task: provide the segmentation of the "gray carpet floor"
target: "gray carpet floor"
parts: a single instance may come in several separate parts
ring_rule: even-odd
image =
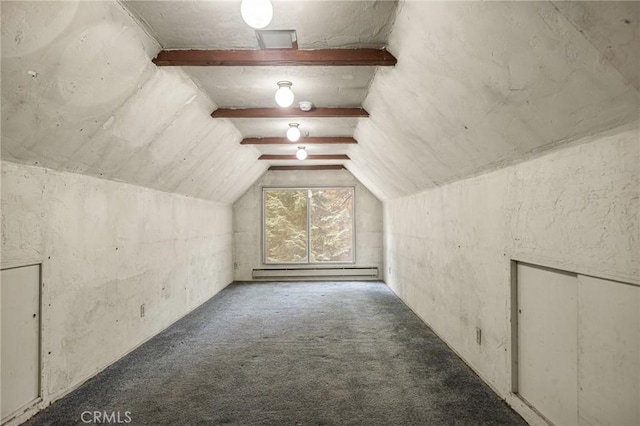
[[[82,424],[81,415],[84,411],[120,412],[120,422],[130,419],[132,425],[461,425],[526,424],[381,282],[307,282],[303,283],[238,283],[230,286],[199,308],[25,424],[30,425],[53,425]]]

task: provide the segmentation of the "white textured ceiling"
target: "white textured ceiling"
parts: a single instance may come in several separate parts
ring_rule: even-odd
[[[372,116],[357,127],[356,138],[361,142],[349,150],[352,160],[347,167],[382,199],[407,195],[520,160],[530,154],[637,120],[640,112],[640,97],[637,86],[638,67],[640,2],[581,3],[573,7],[547,2],[408,2],[401,4],[389,42],[389,50],[399,59],[395,69],[379,69],[364,105]],[[581,22],[591,23],[591,28],[582,29]]]
[[[310,1],[274,0],[273,5],[274,12],[272,22],[264,29],[297,30],[299,48],[306,49],[368,47],[385,47],[396,5],[394,1],[338,1],[322,0]],[[127,8],[144,22],[164,48],[169,49],[207,48],[212,49],[258,49],[259,47],[254,31],[243,22],[239,12],[240,1],[123,1]]]
[[[156,68],[150,61],[160,49],[159,45],[145,33],[120,4],[112,1],[98,2],[2,2],[2,159],[90,175],[227,203],[235,201],[266,169],[266,164],[256,161],[259,152],[251,147],[239,147],[241,135],[233,125],[210,117],[215,105],[180,68]]]
[[[297,102],[311,99],[317,107],[334,107],[338,106],[359,107],[365,99],[369,85],[374,75],[375,67],[364,66],[347,66],[333,67],[317,66],[309,67],[291,66],[265,67],[182,67],[219,106],[227,108],[258,107],[277,107],[274,97],[278,81],[285,80],[293,82],[292,88]]]
[[[358,123],[367,119],[365,118],[264,118],[252,119],[243,118],[239,119],[229,119],[240,131],[246,137],[284,137],[290,123],[298,123],[301,133],[306,136],[318,137],[333,136],[351,136],[354,132]]]
[[[278,80],[292,81],[295,95],[295,107],[299,101],[312,101],[316,107],[361,107],[377,68],[369,66],[298,66],[248,67],[181,67],[220,108],[277,107],[274,98]],[[274,1],[274,19],[265,29],[296,29],[299,49],[371,47],[382,48],[386,45],[397,5],[396,1]],[[174,48],[259,49],[255,32],[242,21],[239,12],[239,1],[205,2],[138,2],[124,1],[125,5],[160,43],[166,49]],[[352,136],[360,119],[236,119],[231,121],[244,137],[261,137],[284,136],[289,123],[300,122],[300,128],[307,136]],[[285,145],[265,145],[253,146],[262,154],[284,153],[293,154],[298,144]],[[314,145],[312,149],[318,154],[339,154],[347,152],[350,146],[330,145]],[[268,165],[287,164],[280,161],[269,161]],[[341,164],[332,160],[330,164]]]
[[[638,1],[630,1],[619,4],[608,1],[579,1],[575,2],[563,1],[554,1],[553,6],[597,49],[603,60],[605,60],[620,72],[623,76],[636,90],[640,90],[640,48],[639,44],[640,32],[640,5]]]
[[[282,136],[288,122],[297,121],[313,136],[347,136],[354,133],[359,144],[342,146],[307,146],[311,154],[346,153],[353,159],[343,163],[382,200],[402,196],[526,158],[529,154],[639,119],[640,2],[401,2],[396,15],[394,2],[275,1],[273,29],[297,29],[300,48],[385,46],[399,59],[394,68],[349,67],[197,68],[156,68],[150,61],[161,48],[258,48],[253,31],[240,21],[238,1],[171,1],[125,2],[126,11],[118,2],[24,2],[2,2],[2,157],[6,160],[66,170],[229,203],[238,198],[270,165],[293,163],[257,161],[260,153],[285,153],[289,146],[240,146],[239,141],[245,136]],[[371,115],[369,119],[234,119],[212,119],[209,114],[218,107],[270,106],[276,80],[290,79],[298,96],[322,106],[356,106],[362,102]]]

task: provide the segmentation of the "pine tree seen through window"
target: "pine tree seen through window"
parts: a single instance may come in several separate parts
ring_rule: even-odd
[[[329,188],[315,189],[264,189],[264,246],[266,263],[320,263],[353,262],[353,243],[354,237],[353,214],[354,192],[353,188]]]

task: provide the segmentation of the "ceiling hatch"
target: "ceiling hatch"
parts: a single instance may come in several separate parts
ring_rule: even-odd
[[[298,49],[296,30],[256,30],[256,34],[260,48],[263,49]]]

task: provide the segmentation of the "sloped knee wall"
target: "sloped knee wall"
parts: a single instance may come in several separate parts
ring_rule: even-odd
[[[45,403],[64,394],[210,298],[232,281],[232,224],[231,207],[211,202],[81,175],[2,162],[2,268],[42,262],[42,332],[43,398]],[[145,314],[141,318],[140,306],[145,304]]]
[[[640,257],[638,224],[640,176],[640,142],[638,129],[634,128],[580,142],[529,161],[412,196],[389,201],[385,206],[385,280],[392,289],[487,381],[505,398],[510,394],[510,259],[527,260],[534,263],[627,282],[640,282],[639,261]],[[482,330],[482,344],[476,344],[476,326]]]

